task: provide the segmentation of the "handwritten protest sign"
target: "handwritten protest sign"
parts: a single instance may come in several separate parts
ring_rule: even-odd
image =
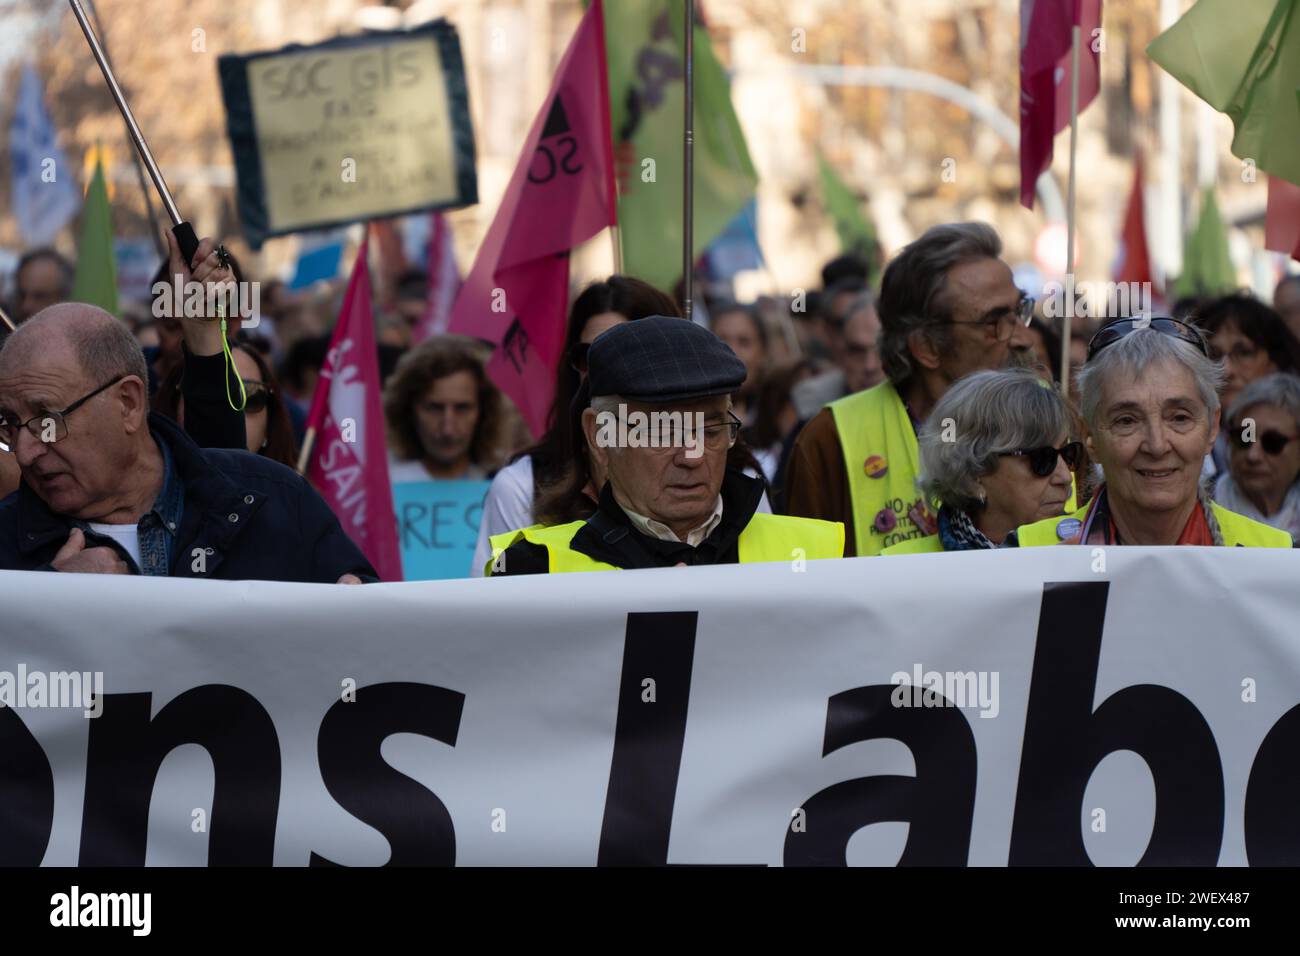
[[[423,210],[467,205],[477,202],[474,143],[459,41],[453,26],[441,20],[417,29],[335,39],[313,46],[290,46],[279,50],[220,57],[219,69],[231,143],[238,175],[240,215],[248,241],[257,248],[265,237]]]
[[[392,486],[405,581],[469,577],[477,539],[483,500],[491,482],[481,480],[442,480],[397,483]]]

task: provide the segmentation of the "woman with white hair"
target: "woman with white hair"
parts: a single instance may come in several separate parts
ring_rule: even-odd
[[[1086,428],[1085,446],[1104,471],[1105,481],[1089,504],[1065,518],[1040,521],[1019,528],[1010,542],[1025,546],[1056,544],[1121,545],[1193,545],[1291,547],[1291,535],[1236,513],[1212,501],[1199,485],[1203,460],[1214,444],[1220,421],[1219,387],[1223,377],[1222,367],[1210,359],[1204,337],[1196,328],[1172,319],[1139,317],[1109,322],[1089,342],[1088,358],[1078,377],[1081,412]]]
[[[939,501],[938,534],[907,540],[883,549],[882,555],[988,549],[999,547],[1008,534],[1021,525],[1062,515],[1072,492],[1072,476],[1083,462],[1083,445],[1071,439],[1072,414],[1057,392],[1044,384],[1032,370],[980,371],[958,380],[937,404],[919,435],[920,487],[929,499]]]
[[[1229,470],[1218,477],[1213,496],[1215,501],[1230,510],[1291,533],[1293,541],[1300,542],[1300,378],[1291,374],[1273,374],[1254,381],[1242,389],[1228,413],[1226,428],[1229,452]]]

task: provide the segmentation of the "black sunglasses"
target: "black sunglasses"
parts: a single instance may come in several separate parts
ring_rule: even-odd
[[[1263,451],[1272,457],[1280,454],[1290,442],[1297,440],[1300,436],[1287,436],[1275,430],[1268,430],[1259,435],[1258,442]],[[1247,441],[1240,430],[1234,429],[1229,432],[1229,439],[1234,446],[1241,449],[1248,447],[1252,442]]]
[[[1088,345],[1087,360],[1091,361],[1097,353],[1136,330],[1150,328],[1169,336],[1193,344],[1204,356],[1209,357],[1208,345],[1201,331],[1193,326],[1171,318],[1161,317],[1152,318],[1142,317],[1116,319],[1108,323],[1095,333]]]
[[[1039,477],[1048,477],[1053,473],[1056,467],[1058,456],[1065,461],[1067,467],[1072,473],[1076,470],[1082,458],[1083,447],[1080,442],[1074,441],[1068,443],[1059,449],[1049,446],[1027,449],[1008,451],[1000,454],[1026,458],[1033,474]]]

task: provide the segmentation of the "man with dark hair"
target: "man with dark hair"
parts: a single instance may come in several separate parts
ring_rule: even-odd
[[[245,451],[200,449],[174,422],[149,411],[146,360],[126,325],[98,307],[68,302],[44,310],[15,332],[0,351],[0,436],[13,449],[24,479],[17,492],[0,501],[0,569],[341,583],[355,583],[375,573],[319,495],[293,470]]]
[[[66,301],[71,294],[74,280],[74,267],[66,258],[52,248],[44,247],[30,251],[22,256],[15,271],[15,324],[21,324],[46,307]]]
[[[847,528],[845,555],[875,555],[886,546],[935,533],[934,513],[914,487],[918,468],[917,431],[949,386],[961,377],[976,370],[1027,364],[1031,340],[1026,329],[1034,303],[1022,295],[1013,282],[1010,268],[1000,259],[1001,243],[994,229],[983,223],[937,225],[901,251],[884,272],[877,309],[881,326],[879,349],[886,382],[831,403],[814,417],[799,435],[790,457],[786,482],[789,513],[843,522]]]

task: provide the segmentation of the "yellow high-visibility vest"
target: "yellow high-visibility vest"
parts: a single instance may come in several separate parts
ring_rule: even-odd
[[[944,551],[939,534],[906,540],[886,548],[879,553],[883,556],[888,555],[927,553]]]
[[[741,563],[784,562],[801,559],[810,560],[843,557],[845,532],[842,523],[761,513],[755,513],[738,538],[738,555]],[[616,566],[596,560],[569,547],[573,537],[587,523],[581,520],[547,528],[539,525],[491,536],[493,558],[484,570],[487,576],[500,569],[499,562],[504,551],[519,538],[548,548],[550,573],[605,570],[617,570]]]
[[[1238,514],[1211,501],[1211,508],[1218,522],[1225,546],[1289,548],[1294,545],[1289,533]],[[1088,505],[1060,518],[1047,519],[1017,528],[1017,538],[1020,546],[1043,546],[1060,544],[1078,535],[1087,514]]]
[[[857,555],[862,556],[876,555],[885,547],[924,536],[927,532],[916,525],[909,513],[922,497],[915,484],[919,471],[919,451],[917,439],[903,402],[892,382],[887,380],[876,386],[840,399],[828,404],[833,415],[845,462],[851,498]],[[937,515],[937,504],[930,502],[928,506],[931,515]]]
[[[939,505],[935,500],[925,501],[916,484],[919,473],[919,445],[905,406],[893,383],[888,381],[830,403],[846,466],[850,492],[858,556],[878,555],[883,549],[907,541],[915,541],[927,535],[927,530],[916,525],[910,513],[922,504],[936,521]],[[1075,483],[1072,479],[1072,490],[1065,509],[1072,510],[1075,505]],[[929,547],[924,550],[943,550]]]

